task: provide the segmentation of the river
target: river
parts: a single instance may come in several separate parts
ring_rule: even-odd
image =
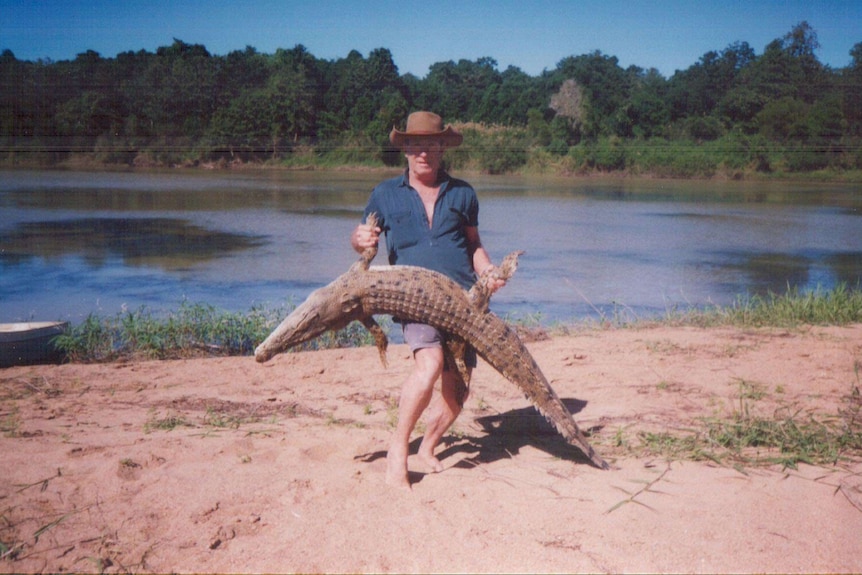
[[[357,259],[347,242],[374,184],[388,175],[377,172],[196,171],[126,172],[13,171],[0,171],[0,318],[1,322],[61,319],[78,323],[90,314],[109,315],[145,307],[157,313],[176,309],[184,302],[210,304],[229,311],[246,311],[256,306],[271,308],[302,301],[311,290],[332,280]],[[517,275],[491,300],[494,312],[518,319],[535,318],[545,323],[602,317],[647,318],[685,307],[729,303],[746,294],[784,293],[789,285],[806,290],[846,283],[855,288],[862,278],[862,186],[830,184],[623,180],[550,177],[470,176],[481,202],[480,229],[485,246],[497,261],[512,250],[525,250]],[[376,263],[386,262],[382,252]]]

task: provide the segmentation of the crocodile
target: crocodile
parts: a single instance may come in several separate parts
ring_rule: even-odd
[[[378,248],[366,249],[348,271],[329,284],[312,292],[305,301],[291,312],[255,350],[255,361],[266,362],[275,355],[328,331],[340,329],[358,319],[373,335],[385,366],[387,341],[386,335],[374,319],[373,315],[391,315],[397,318],[429,324],[447,334],[447,360],[454,363],[465,384],[469,385],[469,373],[463,362],[465,344],[472,346],[483,359],[504,377],[517,386],[564,438],[598,468],[609,469],[608,465],[593,449],[519,337],[516,330],[489,310],[490,284],[496,277],[507,279],[514,272],[520,252],[511,253],[500,266],[483,274],[469,292],[445,275],[422,267],[401,265],[387,266],[370,266]],[[366,221],[373,226],[376,221],[372,213]]]

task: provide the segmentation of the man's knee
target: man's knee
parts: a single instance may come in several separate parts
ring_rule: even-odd
[[[427,348],[419,349],[414,352],[415,366],[415,371],[419,377],[433,385],[443,372],[444,362],[444,357],[441,348]]]

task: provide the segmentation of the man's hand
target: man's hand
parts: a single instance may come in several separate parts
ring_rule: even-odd
[[[351,236],[351,244],[355,251],[362,253],[361,252],[368,248],[377,246],[381,229],[367,224],[359,224],[354,230]]]
[[[482,276],[489,276],[489,280],[487,286],[490,293],[493,294],[506,285],[506,280],[501,276],[499,268],[492,264],[485,269],[482,273]]]

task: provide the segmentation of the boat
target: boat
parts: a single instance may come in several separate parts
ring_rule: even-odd
[[[53,339],[65,332],[68,326],[68,322],[53,321],[54,322],[34,322],[0,323],[0,368],[22,365],[29,365],[45,363],[59,363],[63,358],[63,353],[54,346]]]

